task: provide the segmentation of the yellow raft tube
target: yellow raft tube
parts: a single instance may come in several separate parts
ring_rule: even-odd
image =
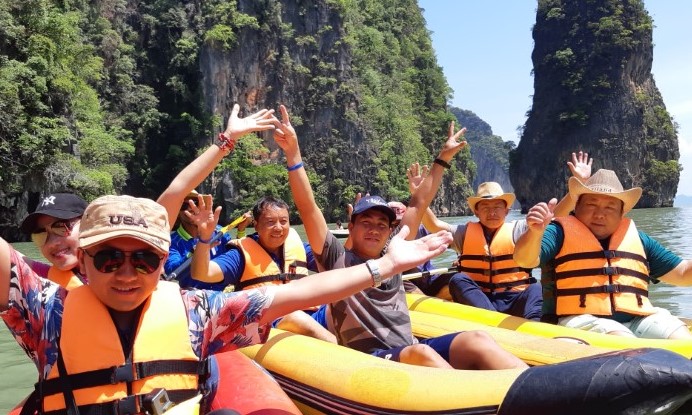
[[[546,323],[531,321],[518,317],[443,300],[438,298],[414,294],[407,294],[407,299],[409,310],[438,316],[444,316],[461,321],[462,326],[457,325],[449,329],[456,331],[465,324],[470,322],[479,324],[482,326],[472,326],[480,328],[487,326],[500,328],[531,335],[554,339],[563,339],[611,350],[620,350],[634,348],[654,348],[663,349],[675,352],[688,358],[692,358],[692,340],[675,340],[632,338],[590,332]],[[490,331],[490,327],[485,329]],[[414,320],[414,329],[416,325]]]

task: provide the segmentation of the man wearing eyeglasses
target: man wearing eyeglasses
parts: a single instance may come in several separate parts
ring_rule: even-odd
[[[34,212],[26,216],[19,228],[24,232],[31,235],[31,239],[51,265],[25,258],[26,262],[40,275],[69,289],[83,285],[83,277],[79,271],[77,256],[79,225],[80,219],[88,203],[77,195],[70,193],[53,193],[43,198]]]
[[[476,195],[468,198],[468,205],[479,220],[460,225],[452,225],[440,220],[428,209],[423,219],[426,228],[434,231],[445,230],[452,232],[454,241],[451,247],[459,254],[459,272],[453,275],[447,274],[428,277],[423,283],[423,292],[460,303],[538,321],[541,317],[542,303],[541,286],[531,274],[531,269],[519,267],[512,258],[515,243],[527,229],[526,220],[506,222],[505,220],[515,199],[514,193],[505,193],[499,183],[493,182],[480,183]]]
[[[206,358],[215,353],[266,341],[272,321],[293,311],[345,297],[372,285],[376,279],[385,279],[441,253],[451,240],[451,235],[441,232],[417,241],[405,241],[407,230],[392,241],[392,252],[375,261],[380,273],[373,275],[365,265],[309,276],[289,284],[229,293],[207,290],[184,290],[175,283],[159,280],[170,244],[170,228],[165,208],[152,200],[123,196],[105,196],[95,200],[86,208],[80,226],[78,260],[80,268],[88,278],[88,284],[70,291],[38,276],[26,264],[20,254],[0,237],[0,315],[17,341],[32,358],[39,369],[39,379],[34,396],[25,405],[35,404],[42,412],[139,414],[143,412],[142,403],[145,395],[159,388],[168,390],[173,401],[178,403],[203,393],[200,376]],[[214,396],[205,396],[210,403]]]

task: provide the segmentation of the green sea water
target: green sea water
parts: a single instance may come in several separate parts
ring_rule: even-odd
[[[6,413],[26,396],[32,389],[37,377],[37,369],[11,336],[4,325],[0,325],[0,413]],[[692,235],[689,228],[692,223],[692,207],[681,207],[683,208],[640,209],[632,211],[629,216],[635,220],[639,229],[643,230],[677,254],[685,258],[692,259]],[[674,314],[692,318],[692,288],[684,287],[675,287],[664,284],[651,285],[650,297],[655,305],[668,308]],[[15,243],[15,248],[29,257],[40,258],[40,253],[32,243]],[[433,261],[435,267],[449,267],[456,255],[449,249]],[[443,219],[451,223],[465,223],[474,217],[450,217]],[[306,241],[303,226],[295,226],[296,230]],[[522,217],[517,211],[510,212],[509,220]]]

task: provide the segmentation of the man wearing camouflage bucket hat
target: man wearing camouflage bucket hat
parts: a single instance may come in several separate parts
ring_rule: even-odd
[[[217,352],[267,341],[271,321],[292,311],[342,298],[373,285],[373,276],[365,264],[309,276],[289,284],[229,293],[207,290],[184,290],[174,283],[160,280],[170,241],[170,228],[166,208],[151,200],[126,196],[104,196],[93,201],[84,211],[79,236],[79,266],[88,279],[88,284],[72,289],[68,296],[65,288],[37,276],[26,264],[20,254],[0,237],[0,315],[17,341],[34,360],[40,371],[35,404],[45,412],[88,412],[111,413],[115,404],[118,413],[142,413],[142,396],[160,388],[176,393],[168,395],[175,404],[202,394],[201,377],[208,357]],[[443,252],[450,240],[447,234],[438,233],[417,241],[406,241],[401,237],[394,238],[392,244],[396,249],[376,261],[382,278],[386,279]],[[138,367],[136,373],[120,369]],[[205,396],[203,402],[211,402],[214,396]],[[64,379],[81,379],[65,383]]]
[[[569,196],[576,205],[572,215],[553,219],[556,199],[535,205],[527,214],[528,232],[517,242],[514,259],[524,267],[541,265],[543,271],[541,276],[544,298],[543,316],[544,320],[575,328],[630,337],[662,338],[675,339],[692,337],[685,323],[673,316],[665,309],[654,307],[648,299],[648,283],[662,281],[675,285],[692,285],[692,262],[680,258],[645,233],[637,229],[633,221],[625,216],[636,204],[643,191],[638,187],[625,190],[614,171],[601,169],[583,182],[573,176],[568,181]]]

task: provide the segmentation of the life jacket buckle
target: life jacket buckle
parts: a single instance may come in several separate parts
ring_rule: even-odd
[[[159,388],[149,393],[144,397],[143,406],[147,414],[156,415],[161,415],[173,406],[175,405],[170,399],[165,389]]]
[[[114,413],[118,415],[133,415],[138,413],[136,402],[136,397],[131,395],[113,402],[114,408]]]
[[[615,251],[611,250],[604,250],[604,255],[606,259],[611,259],[615,258]]]
[[[134,381],[134,372],[132,366],[129,364],[125,364],[121,366],[116,366],[112,367],[113,371],[111,378],[111,384],[115,384],[119,383],[124,382],[130,383]]]
[[[618,284],[614,284],[616,285],[608,285],[604,286],[606,294],[607,293],[617,293],[621,292],[621,286]]]
[[[617,275],[616,274],[616,269],[613,267],[609,267],[609,266],[603,268],[603,274],[609,276]]]

